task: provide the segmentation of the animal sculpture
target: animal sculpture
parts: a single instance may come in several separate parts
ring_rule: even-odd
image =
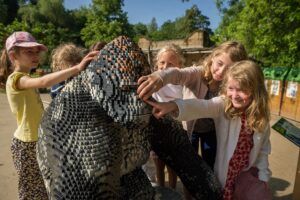
[[[39,139],[37,149],[38,161],[50,199],[94,200],[103,199],[154,199],[159,197],[158,192],[151,184],[141,167],[148,159],[151,147],[168,163],[173,167],[197,199],[218,199],[220,195],[220,187],[212,173],[201,159],[195,152],[191,152],[192,148],[187,138],[181,131],[177,131],[178,126],[174,120],[168,119],[164,127],[156,127],[157,120],[151,116],[151,108],[140,99],[136,93],[137,84],[136,82],[139,77],[150,73],[150,67],[142,51],[132,40],[124,36],[120,36],[105,46],[100,52],[96,60],[90,63],[88,67],[77,76],[70,80],[61,92],[51,103],[45,111],[40,127]],[[159,128],[166,128],[166,135],[161,137]],[[191,158],[177,158],[176,150],[179,156],[186,156],[191,153]],[[181,163],[190,160],[193,167]],[[174,191],[173,199],[178,199],[178,195]]]

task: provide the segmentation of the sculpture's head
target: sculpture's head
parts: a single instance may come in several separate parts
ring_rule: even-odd
[[[91,82],[91,87],[90,89],[92,97],[98,101],[109,116],[113,118],[115,122],[125,123],[130,122],[144,122],[148,123],[149,117],[151,113],[151,108],[138,98],[136,91],[138,78],[142,76],[150,73],[150,67],[144,55],[139,47],[128,38],[124,36],[120,36],[105,46],[100,52],[96,61],[90,64],[86,71],[88,78]]]

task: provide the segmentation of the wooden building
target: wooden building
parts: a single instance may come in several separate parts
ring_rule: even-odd
[[[157,53],[160,49],[166,45],[170,44],[174,44],[179,46],[182,50],[185,60],[184,66],[191,66],[200,62],[209,54],[211,53],[211,48],[207,47],[208,45],[208,41],[209,41],[205,32],[203,31],[196,31],[191,34],[191,35],[184,39],[167,40],[163,41],[152,41],[144,37],[140,38],[138,42],[139,47],[143,50],[143,52],[147,54],[149,63],[152,65],[155,57]]]

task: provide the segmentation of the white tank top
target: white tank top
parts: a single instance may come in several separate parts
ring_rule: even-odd
[[[183,87],[180,85],[179,85],[168,84],[163,87],[157,92],[152,94],[152,96],[156,101],[161,102],[168,102],[177,99],[181,99],[183,98],[183,94],[182,93]]]

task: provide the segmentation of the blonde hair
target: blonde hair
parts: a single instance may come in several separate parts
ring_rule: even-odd
[[[82,60],[83,56],[83,48],[80,48],[75,45],[71,43],[66,43],[68,44],[62,44],[60,45],[52,51],[52,60],[51,67],[53,71],[58,71],[69,68],[77,64]]]
[[[155,58],[155,68],[157,68],[157,63],[160,57],[161,57],[164,52],[170,51],[175,53],[179,62],[179,65],[182,66],[183,66],[185,61],[181,48],[177,45],[173,44],[169,44],[165,46],[159,50]]]
[[[211,74],[212,59],[215,57],[221,55],[219,54],[227,53],[232,62],[235,62],[248,59],[247,53],[245,47],[240,43],[236,41],[227,41],[214,48],[212,52],[203,62],[204,69],[203,74],[204,79],[209,83],[213,80],[212,73]]]
[[[227,85],[229,78],[233,79],[238,82],[242,90],[250,93],[251,95],[252,101],[247,108],[245,112],[247,118],[247,122],[250,128],[255,131],[263,132],[265,128],[268,124],[270,119],[269,98],[267,91],[264,84],[264,76],[260,67],[254,62],[249,60],[248,60],[238,62],[231,67],[228,71],[224,78],[222,86],[221,93],[226,96],[226,91]],[[241,111],[234,108],[231,101],[227,98],[225,98],[225,112],[227,117],[232,118],[242,115]]]

